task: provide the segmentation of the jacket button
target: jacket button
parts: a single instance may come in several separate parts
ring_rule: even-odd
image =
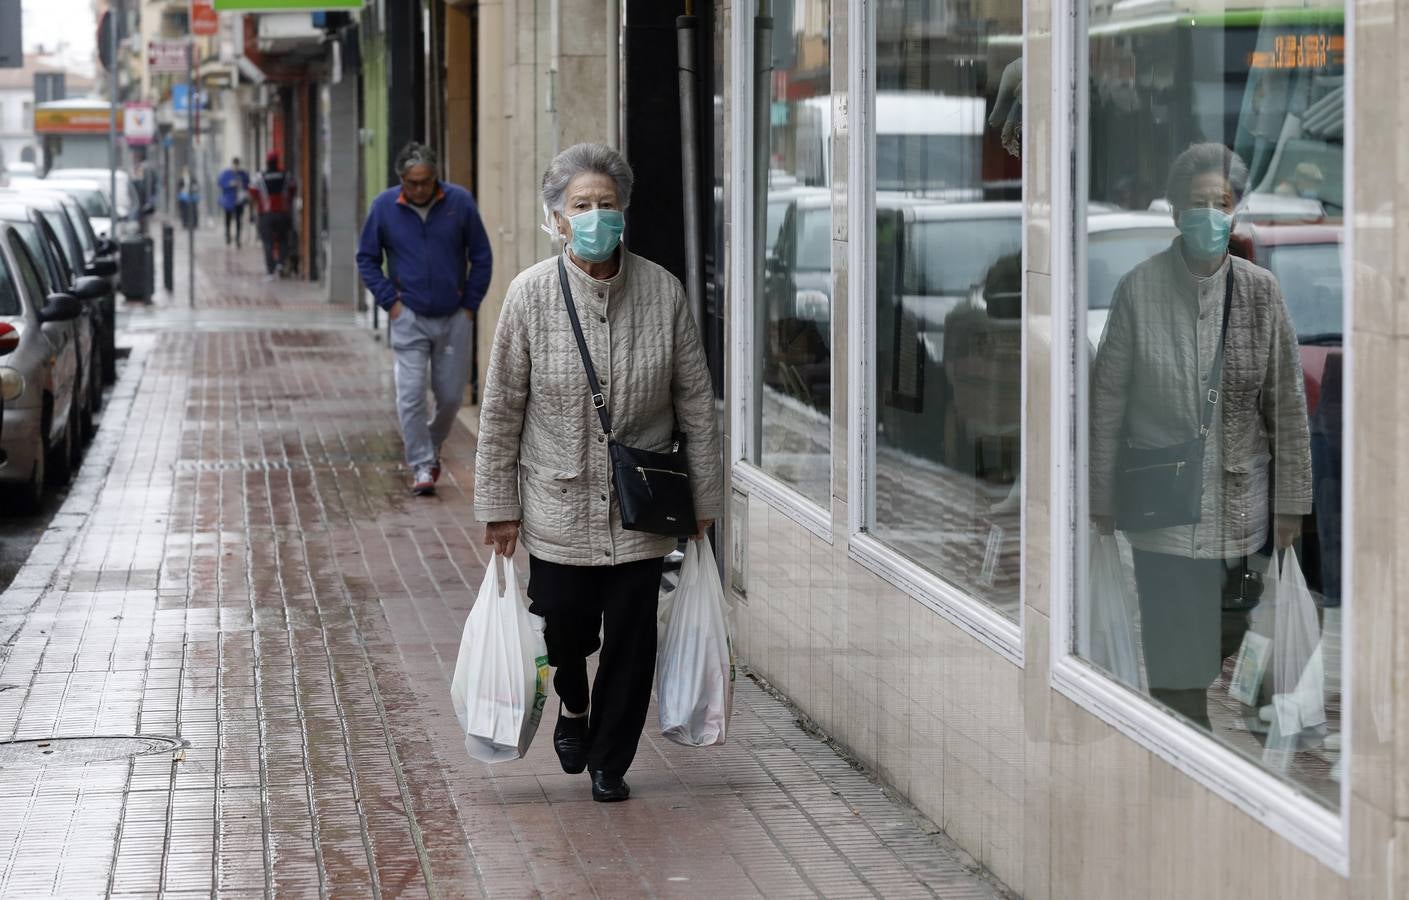
[[[611,556],[611,551],[609,550],[604,550],[604,556],[609,557]]]
[[[604,316],[600,316],[598,320],[602,323],[606,323],[607,321],[606,317]]]
[[[604,437],[599,435],[596,440],[600,443],[604,442],[605,438]]]
[[[608,499],[606,494],[604,493],[605,494],[601,494],[601,501],[605,502]]]
[[[561,492],[564,495],[568,493],[568,490],[565,488],[563,488]]]

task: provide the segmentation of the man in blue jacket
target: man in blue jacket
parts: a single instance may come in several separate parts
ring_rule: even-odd
[[[395,166],[402,183],[380,194],[371,204],[359,244],[357,262],[363,281],[389,317],[398,409],[407,463],[413,473],[412,492],[418,495],[433,494],[440,474],[440,449],[454,423],[469,376],[473,318],[489,286],[492,269],[491,245],[471,194],[465,189],[438,179],[438,161],[432,149],[412,141],[398,155]],[[429,415],[426,398],[428,369],[435,406],[434,415]]]

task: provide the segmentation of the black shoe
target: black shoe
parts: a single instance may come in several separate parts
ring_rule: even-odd
[[[609,774],[603,770],[592,770],[591,775],[593,800],[597,802],[620,802],[628,799],[631,791],[622,776]]]
[[[559,715],[554,732],[553,745],[564,771],[569,774],[578,774],[584,771],[586,767],[588,718],[586,716],[571,718]]]

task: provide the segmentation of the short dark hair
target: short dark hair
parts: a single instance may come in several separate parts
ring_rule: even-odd
[[[1227,179],[1236,201],[1240,202],[1247,188],[1249,176],[1246,164],[1236,153],[1224,145],[1216,142],[1205,142],[1191,145],[1178,156],[1171,166],[1166,187],[1166,198],[1174,210],[1183,210],[1189,207],[1193,181],[1197,176],[1215,171]]]
[[[411,141],[402,148],[395,159],[395,170],[398,177],[404,176],[410,168],[420,165],[426,165],[438,173],[438,157],[433,149],[419,142]]]

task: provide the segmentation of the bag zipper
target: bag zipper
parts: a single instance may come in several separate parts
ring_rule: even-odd
[[[1154,464],[1129,468],[1123,470],[1128,473],[1147,471],[1174,467],[1176,478],[1187,464],[1187,461],[1179,461],[1177,462]]]
[[[681,473],[677,471],[651,467],[635,466],[635,470],[640,474],[644,481],[648,481],[647,472],[654,472],[671,475],[679,477],[686,477],[685,473]]]

